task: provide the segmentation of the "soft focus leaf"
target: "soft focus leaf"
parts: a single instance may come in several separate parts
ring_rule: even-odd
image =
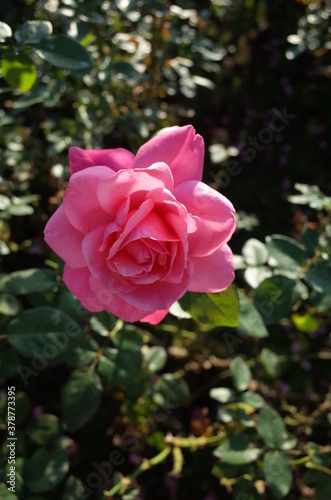
[[[242,254],[248,264],[254,266],[258,266],[263,264],[267,262],[268,256],[268,251],[266,245],[257,239],[252,238],[247,240],[242,249]]]
[[[263,348],[261,352],[261,361],[266,371],[270,376],[275,378],[276,377],[281,374],[281,368],[279,363],[277,354],[271,350],[267,348]]]
[[[305,276],[305,280],[312,288],[318,292],[326,294],[331,295],[331,264],[328,260],[328,262],[321,262],[310,266]]]
[[[263,461],[263,470],[266,480],[269,485],[272,492],[277,498],[284,498],[289,492],[291,487],[292,481],[292,475],[291,466],[289,461],[283,452],[269,450],[265,455]]]
[[[61,434],[62,428],[61,424],[59,420],[55,415],[49,414],[41,414],[35,419],[33,421],[27,429],[28,434],[30,439],[35,443],[40,446],[48,446],[56,442],[56,441]]]
[[[53,290],[56,285],[56,274],[53,270],[47,269],[27,269],[18,271],[8,274],[4,274],[0,275],[0,292],[10,293],[16,295],[22,295],[39,292],[43,292]]]
[[[12,36],[12,31],[9,25],[1,21],[0,22],[0,42],[5,40],[7,38]]]
[[[252,375],[250,369],[242,358],[238,356],[233,359],[230,365],[230,368],[235,388],[239,391],[247,390],[252,379]]]
[[[167,373],[169,374],[163,374],[153,387],[153,400],[158,404],[163,407],[175,407],[188,403],[190,395],[188,386],[186,382],[182,379],[176,378],[173,374]]]
[[[280,415],[273,409],[268,406],[264,406],[261,410],[259,418],[258,423],[257,429],[259,434],[262,438],[267,446],[273,448],[277,448],[281,446],[287,438],[287,434],[284,423]]]
[[[153,347],[149,348],[145,355],[145,361],[147,365],[147,367],[151,374],[161,370],[165,365],[167,360],[167,352],[165,348],[161,346],[151,346]]]
[[[265,326],[261,316],[255,306],[245,294],[239,290],[238,293],[239,299],[240,311],[237,329],[240,334],[244,336],[249,336],[259,338],[263,338],[268,336],[268,332]]]
[[[214,388],[210,390],[210,397],[221,403],[227,403],[235,400],[235,392],[231,389],[224,387],[220,387],[218,388]]]
[[[248,437],[244,435],[240,435],[225,440],[220,446],[216,448],[213,454],[218,458],[223,460],[226,463],[233,465],[242,465],[251,463],[257,460],[261,453],[261,450],[250,446]]]
[[[99,376],[93,371],[79,369],[73,372],[62,390],[61,403],[64,422],[67,425],[70,432],[74,432],[86,424],[90,420],[97,410],[100,403],[102,391],[102,385]]]
[[[306,261],[306,253],[304,247],[291,238],[281,235],[274,235],[266,237],[266,244],[270,255],[274,260],[278,268],[283,269],[291,273],[293,278],[301,277],[303,273],[303,267]]]
[[[17,368],[20,363],[20,360],[15,350],[9,345],[5,342],[3,340],[0,344],[0,377],[6,378],[10,377],[17,373]]]
[[[70,317],[58,310],[46,306],[44,307],[37,307],[33,309],[25,311],[20,314],[9,323],[8,330],[8,342],[21,354],[28,357],[41,357],[45,366],[52,360],[76,344],[83,337],[83,331],[75,321]]]
[[[30,493],[44,493],[50,491],[62,481],[69,469],[69,463],[66,454],[58,444],[55,450],[49,451],[44,448],[40,448],[34,452],[27,465],[27,477],[26,484]]]
[[[284,276],[278,275],[269,278],[259,285],[254,294],[254,304],[267,325],[275,323],[285,316],[290,313],[294,305],[296,304],[300,297],[296,282]]]
[[[99,360],[98,365],[98,370],[109,384],[117,386],[122,385],[127,386],[135,380],[136,382],[142,361],[142,357],[140,351],[120,350],[112,348],[105,348]]]
[[[20,307],[19,303],[15,296],[14,296],[10,294],[3,293],[5,294],[0,294],[0,314],[3,314],[7,316],[14,316],[18,314]]]
[[[248,404],[252,407],[256,409],[259,409],[263,407],[266,403],[262,396],[258,394],[253,392],[247,391],[240,395],[241,400],[246,403]]]
[[[307,312],[303,314],[292,314],[291,318],[297,329],[303,332],[309,333],[314,331],[318,328],[319,324],[319,321],[313,316]]]
[[[3,52],[1,62],[1,72],[4,79],[13,87],[23,92],[25,92],[32,88],[36,80],[37,74],[36,68],[31,59],[27,56],[25,52],[21,50],[15,50],[10,47]]]
[[[64,35],[57,35],[52,38],[43,40],[34,47],[37,51],[38,55],[54,66],[65,69],[72,70],[88,71],[92,67],[93,63],[92,59],[89,53],[82,45],[72,38]]]
[[[52,24],[48,21],[28,21],[23,24],[15,31],[14,36],[19,44],[36,44],[48,36],[52,33]]]

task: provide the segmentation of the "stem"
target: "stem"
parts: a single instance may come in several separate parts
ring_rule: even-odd
[[[206,445],[217,443],[225,436],[223,435],[216,435],[218,436],[204,437],[204,436],[193,438],[183,438],[170,436],[165,439],[167,443],[171,444],[173,446],[181,448],[203,447]]]
[[[111,490],[107,492],[107,496],[111,497],[116,494],[120,492],[122,495],[133,482],[135,478],[145,471],[155,466],[164,461],[171,452],[170,446],[165,447],[159,454],[150,459],[145,459],[137,469],[130,475],[124,478],[114,486]]]
[[[323,465],[316,464],[312,462],[308,462],[304,465],[308,468],[320,471],[326,474],[331,475],[331,470],[326,467],[322,466]]]
[[[118,319],[115,324],[113,328],[109,333],[104,343],[103,344],[98,350],[89,368],[89,372],[93,372],[97,365],[100,358],[101,357],[104,350],[108,344],[111,339],[114,338],[118,331],[122,329],[123,325],[123,320],[119,319]]]

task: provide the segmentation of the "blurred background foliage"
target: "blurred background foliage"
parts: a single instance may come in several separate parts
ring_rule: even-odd
[[[331,186],[329,168],[331,45],[330,2],[315,0],[212,0],[208,1],[76,0],[16,0],[0,4],[0,257],[0,376],[4,387],[15,385],[17,393],[17,486],[15,495],[7,492],[6,440],[0,462],[0,497],[12,500],[132,498],[150,499],[214,499],[299,498],[325,500],[331,490],[330,431],[330,383],[331,237]],[[124,325],[107,313],[88,314],[61,282],[62,264],[43,242],[43,225],[61,202],[69,175],[68,147],[99,148],[125,147],[133,151],[162,127],[192,123],[206,142],[204,180],[232,200],[237,210],[237,231],[231,242],[237,270],[235,285],[221,295],[187,294],[159,326]],[[6,390],[0,393],[0,430],[6,437]]]

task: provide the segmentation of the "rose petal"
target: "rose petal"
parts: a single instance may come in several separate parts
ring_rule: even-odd
[[[85,236],[82,245],[82,251],[86,262],[92,275],[96,277],[102,284],[105,287],[112,293],[122,294],[133,290],[135,286],[107,267],[107,258],[108,250],[100,251],[100,247],[103,241],[103,236],[106,228],[101,227],[95,229]]]
[[[135,290],[123,296],[126,302],[139,309],[146,310],[163,310],[170,307],[173,303],[184,295],[192,278],[192,270],[191,264],[190,262],[185,271],[181,283],[168,283],[167,281],[157,282],[150,284],[137,286]]]
[[[69,150],[69,159],[71,174],[73,174],[89,167],[93,167],[102,165],[110,168],[116,172],[122,169],[133,168],[134,161],[135,157],[131,152],[123,148],[108,149],[102,150],[86,150],[76,147],[71,147]]]
[[[158,324],[167,314],[169,310],[170,309],[165,309],[167,310],[158,310],[151,314],[146,316],[141,319],[140,318],[140,322],[146,322],[151,324],[154,325]]]
[[[173,127],[162,131],[142,146],[137,152],[134,168],[146,168],[157,162],[165,162],[171,169],[173,176],[175,185],[179,184],[191,179],[201,180],[202,176],[204,156],[204,143],[201,136],[195,134],[195,129],[190,125],[182,127]]]
[[[98,302],[96,297],[90,288],[89,283],[90,273],[87,267],[74,269],[66,264],[64,267],[63,280],[67,286],[70,291],[77,297],[85,309],[86,309],[92,312],[97,312],[105,310],[104,305]]]
[[[146,311],[142,311],[134,307],[126,302],[116,294],[110,292],[108,288],[104,287],[100,281],[95,278],[96,277],[90,276],[90,286],[97,299],[98,302],[102,304],[104,309],[107,309],[115,315],[119,317],[128,322],[133,322],[137,321],[146,316]],[[149,313],[153,312],[150,309]]]
[[[64,212],[69,222],[81,233],[86,234],[92,229],[99,226],[107,224],[113,219],[103,210],[98,201],[97,194],[97,188],[100,180],[115,175],[111,169],[104,166],[98,166],[93,168],[88,168],[77,173],[71,176],[63,201]]]
[[[77,231],[67,220],[64,213],[63,205],[61,205],[52,216],[46,225],[44,232],[45,240],[55,253],[56,253],[67,263],[72,267],[75,268],[86,266],[86,263],[82,253],[82,241],[83,239],[82,234]]]
[[[140,194],[140,203],[144,198],[146,193],[157,188],[166,188],[173,191],[173,180],[171,172],[168,166],[164,163],[156,163],[147,169],[135,170],[128,170],[119,172],[112,177],[103,180],[99,183],[97,194],[100,204],[107,213],[111,214],[115,214],[123,200],[133,194],[135,197]]]
[[[188,290],[194,292],[216,293],[225,290],[230,285],[234,278],[234,274],[233,255],[231,250],[226,243],[224,246],[217,250],[212,254],[202,257],[190,257],[194,267],[194,272],[192,280],[189,285]]]
[[[180,185],[175,188],[175,195],[178,200],[186,206],[188,212],[199,217],[200,221],[196,231],[189,235],[189,241],[190,255],[194,255],[201,256],[210,254],[229,240],[235,229],[234,208],[230,201],[222,195],[202,182],[190,181]]]

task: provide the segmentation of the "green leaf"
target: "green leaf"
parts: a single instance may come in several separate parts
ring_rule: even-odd
[[[63,418],[70,432],[74,432],[86,424],[90,420],[97,410],[100,403],[102,391],[103,390],[100,378],[95,372],[87,370],[77,370],[72,373],[62,390],[61,402]]]
[[[261,315],[266,325],[278,322],[282,318],[288,315],[300,297],[299,291],[296,282],[284,276],[276,275],[266,280],[255,290],[254,297],[254,304]]]
[[[297,329],[303,332],[308,333],[315,331],[318,327],[319,323],[318,319],[307,312],[303,313],[305,314],[292,314],[291,317],[292,320]]]
[[[20,363],[20,360],[15,350],[9,345],[5,342],[0,342],[0,376],[5,378],[13,376],[17,373],[17,368]]]
[[[286,440],[288,436],[286,430],[285,425],[280,415],[275,410],[268,406],[262,408],[260,413],[257,428],[258,433],[262,438],[267,446],[272,448],[276,448],[280,447]]]
[[[258,394],[253,392],[247,391],[240,395],[240,399],[245,403],[256,409],[261,409],[266,403],[263,397]]]
[[[66,480],[64,492],[62,496],[61,497],[62,500],[78,500],[84,498],[85,495],[86,497],[86,489],[81,481],[73,476],[69,476],[67,480]]]
[[[220,459],[222,459],[225,463],[233,465],[245,465],[253,462],[257,460],[261,453],[261,450],[250,446],[248,437],[242,434],[242,435],[229,438],[224,440],[222,444],[214,450],[213,455]]]
[[[37,74],[37,70],[31,59],[26,55],[24,51],[18,49],[16,50],[10,47],[3,52],[1,63],[1,72],[4,79],[14,88],[24,92],[30,90],[36,81]]]
[[[165,366],[167,359],[167,352],[165,348],[161,346],[153,346],[146,352],[145,357],[145,361],[147,365],[147,367],[150,373],[154,373],[159,371]]]
[[[231,402],[235,400],[235,393],[236,392],[231,389],[224,387],[218,387],[220,388],[215,388],[211,389],[209,393],[210,397],[221,403],[226,403]]]
[[[312,229],[307,226],[303,230],[300,235],[303,243],[305,247],[310,254],[314,254],[319,244],[319,235],[317,231]]]
[[[8,316],[14,316],[18,314],[20,307],[19,303],[15,296],[14,296],[10,294],[0,294],[0,314],[2,314]]]
[[[268,267],[264,266],[249,266],[244,272],[244,278],[248,285],[255,289],[256,288],[266,279],[272,276],[272,272]]]
[[[251,370],[240,356],[234,358],[230,364],[230,369],[232,376],[235,389],[239,391],[244,391],[248,388],[252,378]]]
[[[0,21],[0,42],[4,41],[7,37],[8,38],[12,36],[12,31],[9,25],[5,23]]]
[[[233,421],[236,415],[234,411],[226,407],[222,407],[224,408],[219,409],[217,413],[217,420],[218,420],[224,423],[228,423]]]
[[[263,338],[269,335],[261,316],[255,306],[244,293],[239,290],[238,291],[240,312],[239,317],[237,329],[240,334],[244,336],[248,336],[258,338]]]
[[[320,262],[316,264],[311,265],[308,270],[304,278],[307,283],[316,291],[324,294],[331,295],[331,262],[329,261],[327,262]]]
[[[263,461],[263,470],[266,480],[269,485],[272,492],[277,498],[284,498],[289,492],[291,487],[292,481],[292,475],[291,466],[289,461],[286,456],[282,452],[270,450],[265,455]]]
[[[8,485],[4,484],[5,483],[0,483],[0,498],[3,500],[17,500],[18,497],[13,493],[8,490]]]
[[[241,479],[239,479],[239,481],[235,483],[235,485],[233,489],[233,499],[236,500],[260,500],[261,498],[260,494],[257,491],[253,483],[247,480]]]
[[[28,416],[31,409],[31,403],[29,399],[25,393],[21,392],[20,392],[16,394],[15,409],[16,407],[16,418],[15,422],[17,426],[23,424]]]
[[[8,328],[8,342],[21,354],[28,357],[33,357],[38,356],[43,358],[52,360],[70,348],[77,344],[83,337],[83,331],[73,319],[60,311],[46,306],[24,311],[9,323]]]
[[[279,363],[277,354],[271,350],[267,348],[263,348],[261,352],[261,361],[268,375],[274,378],[280,375],[281,373],[281,367]]]
[[[53,270],[47,269],[40,269],[28,269],[12,272],[14,273],[0,275],[0,292],[5,292],[17,295],[22,295],[39,292],[43,292],[53,290],[56,285],[56,274]]]
[[[266,237],[266,244],[270,255],[274,260],[277,268],[286,270],[287,276],[291,272],[292,278],[300,278],[303,274],[303,269],[302,269],[306,262],[306,253],[304,247],[298,243],[293,239],[286,236],[276,234]]]
[[[99,360],[98,365],[98,370],[108,383],[117,386],[125,385],[126,386],[131,385],[137,381],[142,361],[142,356],[140,350],[132,351],[120,350],[113,348],[105,348],[102,355]]]
[[[325,208],[331,208],[331,197],[327,197],[321,192],[319,187],[315,185],[310,185],[298,183],[295,183],[294,187],[302,194],[298,195],[292,195],[288,197],[288,201],[295,204],[308,204],[311,208],[319,210],[323,210]]]
[[[27,429],[27,433],[30,439],[35,443],[40,446],[48,446],[56,442],[62,431],[62,426],[59,420],[55,415],[49,414],[41,414],[31,423]]]
[[[14,34],[15,38],[19,44],[36,44],[51,34],[53,30],[52,25],[49,21],[27,21],[16,30]]]
[[[41,448],[34,452],[27,465],[26,481],[26,485],[30,493],[44,493],[50,491],[61,482],[66,475],[69,469],[69,463],[66,454],[60,446],[59,444],[55,449],[51,451]]]
[[[260,241],[254,238],[250,238],[252,239],[247,240],[242,249],[242,254],[244,257],[247,264],[254,266],[258,266],[264,264],[268,259],[268,251],[266,245]]]
[[[190,314],[195,320],[203,325],[208,327],[223,326],[233,327],[237,326],[239,311],[239,303],[237,293],[233,286],[231,286],[221,293],[209,294],[187,292],[181,300],[179,301],[182,308]]]
[[[190,397],[189,388],[185,380],[177,378],[172,374],[168,373],[169,374],[163,374],[159,380],[155,384],[153,388],[153,400],[161,406],[177,407],[177,406],[185,404],[188,402]]]
[[[113,339],[113,342],[116,348],[120,351],[126,351],[134,353],[140,352],[141,346],[143,345],[143,341],[142,336],[140,332],[137,328],[133,326],[128,324],[124,324],[123,328],[120,330],[118,332]]]
[[[51,64],[62,69],[88,71],[93,65],[93,61],[89,53],[82,45],[72,38],[64,35],[57,35],[52,38],[43,40],[37,45],[35,47],[39,56]]]

